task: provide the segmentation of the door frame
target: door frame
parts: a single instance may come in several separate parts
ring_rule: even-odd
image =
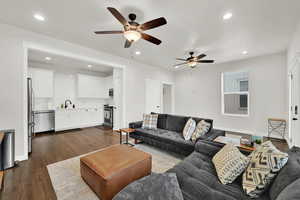
[[[295,145],[295,134],[293,133],[292,126],[293,121],[292,119],[294,115],[292,106],[292,95],[293,89],[292,82],[295,75],[294,73],[296,72],[297,77],[296,82],[298,79],[298,83],[296,83],[297,85],[300,81],[300,54],[299,54],[291,61],[293,62],[289,65],[291,66],[288,71],[288,135],[286,139],[288,143],[289,146],[291,147]],[[300,87],[296,88],[296,89],[298,93],[298,99],[297,105],[298,103],[298,110],[299,108],[300,102],[299,96],[300,98]],[[300,126],[297,127],[300,128]]]
[[[163,109],[163,86],[164,84],[169,85],[171,85],[172,89],[171,90],[171,99],[172,103],[171,110],[171,114],[174,114],[175,110],[175,84],[172,82],[158,80],[149,78],[145,78],[145,87],[146,89],[147,80],[158,81],[160,86],[160,110],[162,113]],[[146,105],[147,107],[146,92],[147,92],[145,89],[145,107],[144,109],[146,113],[147,110]]]
[[[162,111],[164,110],[163,105],[163,85],[170,85],[171,87],[171,112],[170,114],[174,114],[175,110],[175,84],[172,82],[161,81],[161,106]]]

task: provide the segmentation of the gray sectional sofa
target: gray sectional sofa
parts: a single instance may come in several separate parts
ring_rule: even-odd
[[[150,200],[155,199],[160,200],[172,200],[176,199],[191,200],[251,200],[251,198],[244,193],[242,186],[242,174],[231,184],[223,185],[219,180],[212,160],[213,156],[225,145],[206,140],[199,140],[195,146],[195,151],[192,153],[181,162],[169,170],[161,176],[157,177],[153,181],[153,176],[146,177],[126,187],[118,194],[114,200],[126,200],[139,199]],[[259,198],[255,198],[255,200],[300,200],[300,148],[294,147],[288,151],[289,159],[287,163],[275,178],[269,187]],[[175,187],[173,183],[168,180],[168,174],[172,176],[176,175],[179,187]],[[164,194],[168,192],[174,194],[182,193],[181,197],[178,195],[174,198]],[[165,187],[156,187],[157,181],[158,178],[161,186],[168,185],[167,190]],[[249,152],[241,152],[247,155]]]
[[[215,168],[212,162],[213,156],[225,145],[205,140],[201,140],[196,143],[194,152],[187,157],[180,163],[165,173],[175,173],[177,176],[178,182],[183,195],[184,200],[251,200],[243,191],[242,186],[242,175],[237,178],[232,184],[224,185],[218,180]],[[279,173],[267,191],[260,197],[256,200],[300,200],[300,148],[294,147],[288,151],[289,157],[288,163],[286,165]],[[242,153],[247,154],[247,152],[243,152]]]
[[[142,127],[142,121],[130,123],[129,126],[130,128],[134,128],[136,131],[130,134],[130,137],[140,140],[148,144],[176,153],[186,156],[190,154],[194,151],[195,143],[189,140],[184,140],[183,135],[182,137],[182,132],[187,121],[191,117],[187,116],[183,116],[164,114],[158,114],[158,119],[157,130],[152,130],[140,128]],[[199,140],[206,140],[211,141],[217,137],[222,135],[226,135],[224,131],[218,130],[213,129],[213,120],[209,119],[204,119],[200,118],[192,117],[197,123],[201,120],[204,120],[212,125],[208,133],[199,138]]]

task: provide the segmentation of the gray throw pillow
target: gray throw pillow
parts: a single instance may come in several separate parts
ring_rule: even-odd
[[[116,195],[112,200],[183,200],[183,196],[178,183],[176,173],[170,173],[158,174],[152,173],[154,174],[149,175],[132,183],[127,186]]]

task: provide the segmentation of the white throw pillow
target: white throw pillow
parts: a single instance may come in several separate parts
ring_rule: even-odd
[[[157,129],[158,115],[159,114],[144,114],[143,117],[143,121],[142,128],[147,129]]]
[[[237,147],[236,147],[231,144],[227,144],[217,153],[216,153],[212,160],[217,172],[218,177],[222,184],[227,184],[231,183],[240,175],[245,171],[249,162],[249,159],[239,151]]]
[[[191,117],[186,123],[184,128],[183,131],[183,136],[185,140],[190,140],[191,137],[194,132],[196,127],[196,124],[195,119],[194,121]]]

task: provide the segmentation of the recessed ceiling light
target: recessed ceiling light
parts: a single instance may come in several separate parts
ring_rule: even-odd
[[[227,13],[223,15],[223,20],[228,20],[232,18],[233,14],[230,12]]]
[[[41,21],[45,21],[45,17],[39,14],[35,14],[34,17],[36,20]]]
[[[91,66],[93,65],[88,65],[89,68],[93,67]]]
[[[247,52],[246,50],[241,53],[245,55],[248,54],[248,50]]]
[[[49,61],[53,58],[49,57],[45,57],[46,58],[44,59]]]
[[[136,55],[140,55],[142,53],[140,51],[136,51],[135,53]]]

